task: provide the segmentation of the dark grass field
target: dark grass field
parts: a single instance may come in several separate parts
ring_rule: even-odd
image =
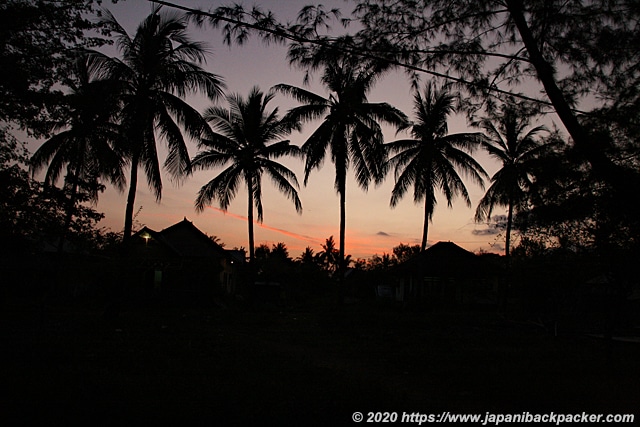
[[[537,328],[511,322],[494,312],[408,312],[367,304],[340,307],[319,303],[295,309],[249,308],[234,304],[189,307],[166,303],[125,307],[117,318],[106,320],[100,306],[48,302],[44,306],[32,299],[5,301],[3,312],[2,351],[7,359],[2,365],[2,425],[147,424],[258,425],[353,425],[351,413],[376,411],[433,413],[446,410],[455,413],[555,412],[634,413],[640,417],[640,343],[614,342],[610,348],[604,340],[577,335],[552,335]]]

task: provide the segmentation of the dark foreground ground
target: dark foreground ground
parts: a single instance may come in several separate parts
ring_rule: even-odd
[[[366,304],[337,308],[316,303],[299,309],[248,309],[236,304],[187,307],[164,303],[125,308],[116,319],[105,319],[101,307],[47,302],[44,306],[32,299],[4,301],[1,346],[6,360],[0,367],[3,396],[1,408],[2,425],[74,425],[191,424],[210,425],[354,425],[351,413],[378,411],[435,413],[441,411],[464,413],[544,412],[633,413],[640,417],[640,344],[617,342],[609,349],[604,340],[576,335],[553,335],[536,328],[510,322],[495,313],[433,312],[406,312]]]

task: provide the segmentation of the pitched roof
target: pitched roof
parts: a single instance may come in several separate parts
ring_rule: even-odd
[[[472,269],[476,268],[480,264],[477,256],[452,242],[446,242],[440,241],[398,266],[398,270],[421,270],[436,275],[446,274],[447,275],[461,276],[473,273]]]
[[[172,245],[178,252],[181,256],[188,257],[198,257],[209,256],[214,254],[221,255],[226,255],[224,249],[196,227],[189,221],[185,217],[184,220],[162,230],[159,234]]]
[[[210,257],[215,255],[228,257],[232,255],[227,251],[201,231],[190,221],[185,218],[183,220],[158,232],[146,227],[137,232],[135,235],[145,238],[145,232],[148,237],[153,239],[165,247],[176,255],[182,257],[195,258]]]
[[[476,255],[469,251],[468,251],[452,242],[448,241],[447,242],[441,241],[427,248],[423,254],[427,257],[436,258],[445,257],[450,258],[454,257],[455,258],[468,259],[475,258]]]
[[[176,255],[180,255],[177,249],[157,231],[151,229],[146,226],[145,225],[142,229],[135,233],[132,237],[139,237],[147,242],[151,240],[161,245],[165,248],[172,253]],[[130,242],[135,242],[136,240],[132,238]]]

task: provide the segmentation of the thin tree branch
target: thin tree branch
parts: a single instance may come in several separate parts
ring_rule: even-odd
[[[363,58],[386,62],[392,65],[409,70],[427,74],[436,77],[469,86],[478,87],[487,91],[502,95],[506,95],[547,106],[554,107],[553,103],[524,95],[507,91],[494,87],[487,87],[477,83],[458,77],[423,68],[415,65],[405,63],[397,60],[383,57],[359,49],[342,46],[334,46],[332,47],[343,53],[359,56]],[[184,6],[161,0],[147,0],[153,3],[189,12],[195,15],[205,16],[236,25],[267,33],[281,38],[300,43],[310,44],[325,47],[332,46],[327,40],[315,39],[309,39],[292,33],[280,26],[274,28],[270,28],[227,17],[222,15],[191,8]],[[576,109],[572,109],[573,112],[581,114],[587,114],[589,113]],[[507,55],[508,58],[517,59],[509,56]]]

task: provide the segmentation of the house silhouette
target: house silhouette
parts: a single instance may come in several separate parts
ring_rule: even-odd
[[[406,303],[416,303],[433,306],[454,305],[462,305],[484,303],[495,303],[497,287],[492,281],[490,268],[482,258],[451,242],[440,241],[391,270],[393,279],[386,284],[385,294],[399,302]]]
[[[222,293],[233,294],[238,292],[238,276],[245,259],[243,251],[225,249],[204,233],[185,217],[183,220],[160,231],[156,231],[146,226],[134,234],[127,243],[126,252],[128,259],[136,263],[137,269],[143,276],[144,286],[158,292],[209,293]]]

